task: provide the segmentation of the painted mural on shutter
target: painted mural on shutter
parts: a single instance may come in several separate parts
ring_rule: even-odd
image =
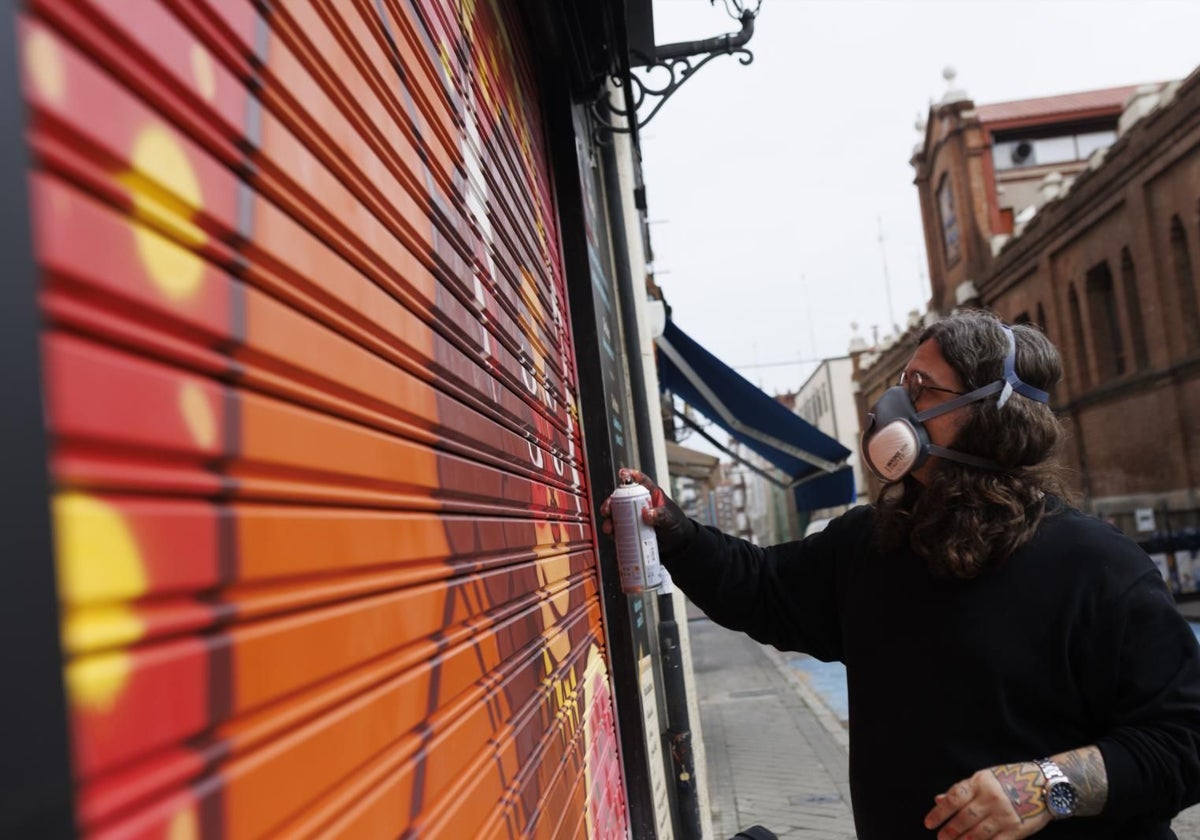
[[[576,400],[577,390],[553,203],[532,72],[519,23],[500,0],[31,0],[19,22],[34,168],[31,178],[35,247],[41,270],[46,408],[52,441],[53,508],[79,824],[87,837],[625,837],[626,818]]]

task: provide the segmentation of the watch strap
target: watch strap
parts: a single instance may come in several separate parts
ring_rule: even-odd
[[[1074,785],[1055,761],[1049,758],[1034,760],[1042,772],[1044,778],[1043,795],[1045,804],[1053,819],[1060,819],[1073,816],[1077,802],[1077,792]]]
[[[1043,758],[1035,761],[1041,770],[1045,779],[1046,784],[1048,785],[1056,781],[1068,781],[1066,774],[1061,769],[1056,762],[1049,758]]]

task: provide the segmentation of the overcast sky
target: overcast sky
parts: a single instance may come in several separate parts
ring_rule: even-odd
[[[681,88],[643,131],[643,162],[657,278],[678,326],[769,393],[797,389],[814,367],[799,360],[845,355],[854,321],[868,340],[875,326],[882,335],[929,299],[927,269],[910,158],[919,136],[913,125],[946,90],[943,67],[957,68],[957,85],[979,104],[1186,77],[1200,64],[1200,0],[1005,0],[764,0],[750,47],[756,59],[745,67],[729,56],[714,59]],[[738,29],[717,0],[654,0],[657,43],[705,38]],[[885,254],[893,304],[889,313],[884,268]]]

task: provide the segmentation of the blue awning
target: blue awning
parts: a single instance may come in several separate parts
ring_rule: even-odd
[[[675,394],[731,434],[734,438],[781,470],[787,478],[786,485],[793,488],[798,510],[812,510],[853,503],[855,496],[853,469],[845,462],[851,453],[844,445],[818,430],[751,383],[688,336],[669,320],[662,336],[656,339],[660,382],[663,388]]]

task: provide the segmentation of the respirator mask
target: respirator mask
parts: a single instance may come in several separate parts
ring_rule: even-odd
[[[896,385],[884,392],[867,417],[867,426],[862,437],[861,449],[865,463],[885,483],[895,483],[923,464],[932,455],[985,469],[1001,470],[1001,466],[992,460],[956,451],[931,443],[925,421],[998,393],[997,406],[1002,409],[1014,392],[1043,403],[1049,400],[1048,393],[1022,382],[1015,370],[1015,340],[1009,327],[1003,326],[1009,344],[1002,378],[922,412],[917,411],[905,385]]]

